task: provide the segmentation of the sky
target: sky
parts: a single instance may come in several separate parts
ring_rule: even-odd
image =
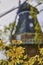
[[[19,0],[0,0],[0,15],[11,9],[11,8],[19,6]],[[16,12],[17,14],[17,9],[15,10],[10,13],[6,15],[1,18],[0,19],[0,28],[2,31],[4,27],[3,26],[9,25],[9,23],[14,21],[15,20]],[[26,0],[21,0],[21,5],[22,3]]]

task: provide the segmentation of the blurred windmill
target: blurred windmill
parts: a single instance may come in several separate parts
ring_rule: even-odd
[[[27,41],[29,37],[31,38],[30,41],[32,40],[33,41],[32,37],[33,38],[34,35],[33,35],[33,33],[35,33],[35,30],[34,30],[34,21],[31,15],[30,15],[30,8],[33,5],[27,4],[27,0],[25,0],[25,2],[23,4],[21,4],[21,0],[19,0],[19,6],[15,8],[12,8],[11,10],[8,11],[1,15],[0,15],[0,18],[4,16],[7,14],[15,10],[15,9],[18,9],[16,17],[15,17],[14,25],[12,26],[12,29],[11,28],[10,41],[12,39],[12,36],[14,38],[15,34],[16,36],[15,39],[16,39],[18,40],[21,39],[21,36],[23,34],[26,40],[26,36],[27,36]],[[35,8],[36,11],[38,12],[37,9]],[[24,35],[25,33],[28,33],[28,34]],[[32,33],[32,34],[29,34],[29,33]],[[33,7],[34,8],[34,7]],[[28,34],[29,34],[29,35]],[[22,37],[23,37],[23,36]],[[23,39],[23,38],[22,39]]]

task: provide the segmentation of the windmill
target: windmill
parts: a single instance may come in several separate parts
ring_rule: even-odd
[[[12,9],[6,12],[4,14],[0,15],[0,18],[13,11],[18,8],[17,15],[16,14],[15,21],[14,20],[15,28],[13,24],[12,30],[11,31],[10,41],[12,39],[12,37],[16,35],[16,37],[15,38],[17,38],[17,39],[20,38],[21,39],[21,37],[20,36],[18,36],[19,34],[32,33],[32,34],[29,34],[30,36],[29,36],[30,38],[33,38],[34,35],[33,34],[36,31],[34,30],[34,20],[32,19],[32,16],[30,15],[30,7],[32,7],[31,5],[27,5],[26,1],[23,4],[21,4],[21,1],[19,0],[19,6],[15,8],[12,8]],[[27,34],[23,36],[26,36],[27,35],[27,38],[28,38],[28,35]],[[18,22],[17,24],[16,22]],[[34,9],[37,10],[37,9]],[[18,17],[20,17],[18,18]],[[28,22],[28,21],[30,21]],[[34,8],[34,7],[33,7]],[[18,21],[17,21],[18,20]],[[30,41],[31,41],[31,40]]]

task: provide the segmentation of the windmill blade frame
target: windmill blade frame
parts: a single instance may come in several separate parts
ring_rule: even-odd
[[[1,15],[0,14],[0,18],[6,15],[15,10],[19,8],[20,7],[15,7],[17,8],[13,8],[6,12]]]

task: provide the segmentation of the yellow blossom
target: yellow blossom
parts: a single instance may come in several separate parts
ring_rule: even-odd
[[[26,55],[25,54],[24,59],[27,59],[28,56]]]
[[[29,65],[27,61],[24,61],[23,65]]]
[[[18,45],[22,44],[22,42],[23,41],[19,40],[17,42]]]
[[[16,44],[18,42],[15,40],[10,41],[13,43],[11,44]]]
[[[39,51],[42,56],[43,54],[43,48],[40,48],[40,51]]]

